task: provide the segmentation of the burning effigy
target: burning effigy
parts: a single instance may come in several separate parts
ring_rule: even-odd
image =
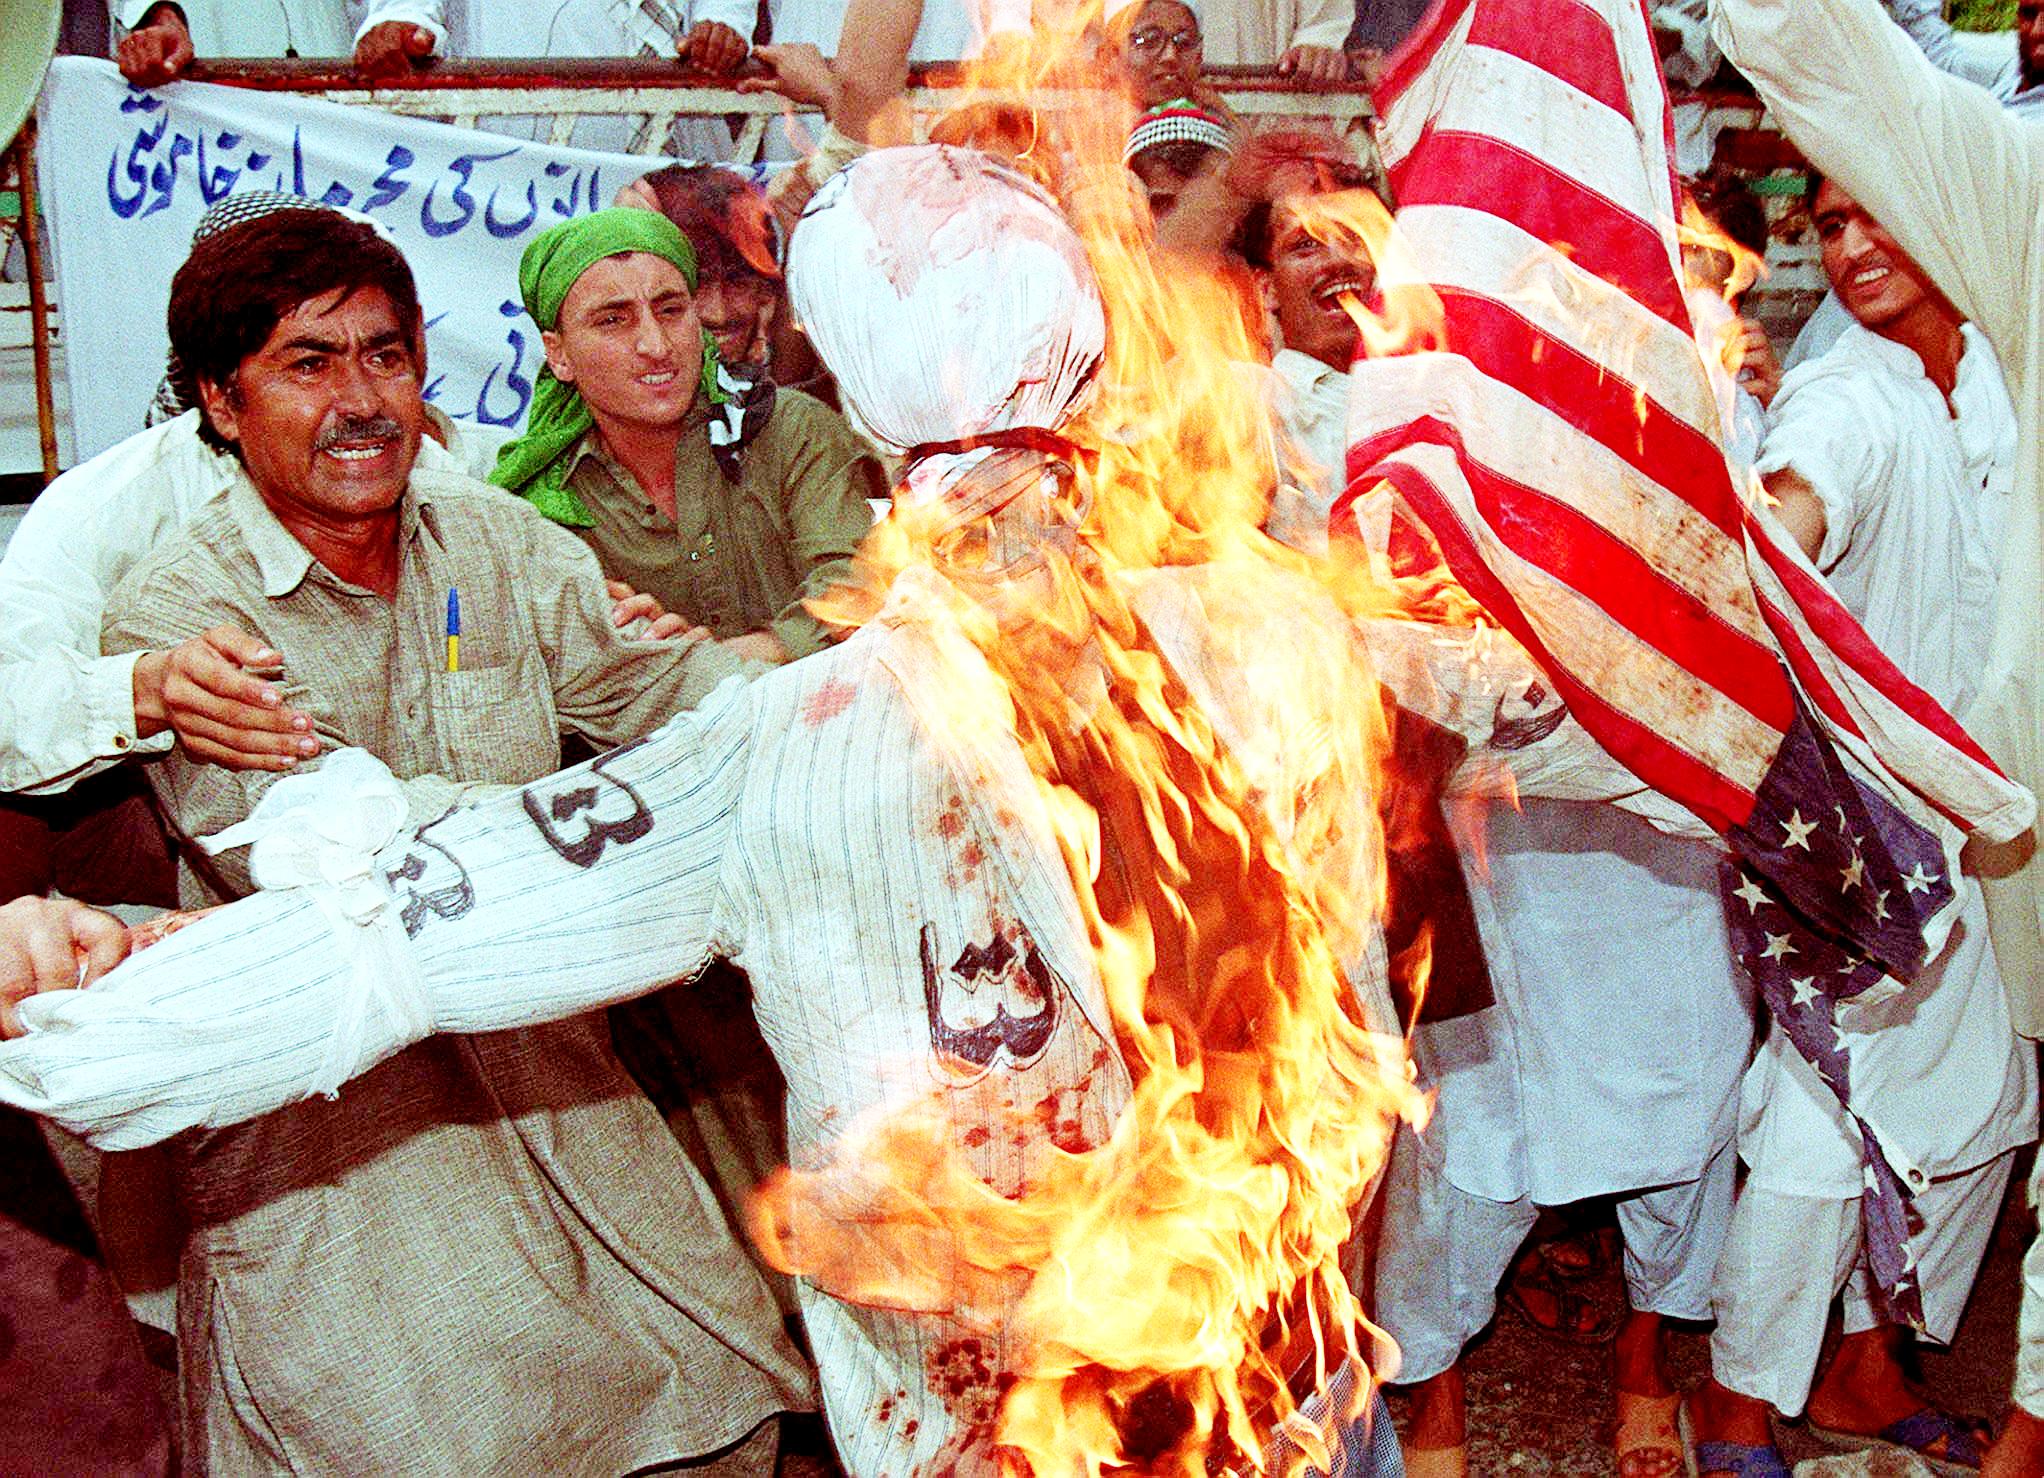
[[[1396,1367],[1348,1277],[1357,1220],[1400,1122],[1422,1120],[1384,948],[1388,800],[1413,783],[1392,743],[1394,706],[1450,735],[1460,758],[1423,778],[1454,793],[1619,801],[1674,827],[1731,831],[1778,908],[1815,896],[1786,849],[1754,838],[1797,804],[1773,766],[1790,739],[1824,760],[1801,694],[1847,678],[1803,649],[1804,607],[1756,596],[1748,559],[1791,592],[1804,572],[1773,552],[1723,476],[1713,403],[1676,285],[1672,224],[1644,212],[1620,262],[1668,300],[1642,303],[1549,244],[1550,260],[1486,225],[1448,157],[1477,134],[1428,127],[1458,93],[1451,32],[1502,55],[1521,42],[1503,5],[1452,5],[1391,81],[1394,180],[1419,207],[1413,250],[1366,190],[1318,194],[1301,214],[1375,263],[1373,298],[1342,294],[1378,362],[1340,514],[1397,495],[1404,555],[1352,538],[1309,560],[1264,533],[1275,471],[1263,406],[1240,390],[1258,335],[1226,282],[1162,269],[1120,159],[1127,122],[1101,110],[1002,104],[986,152],[943,144],[871,151],[822,184],[791,237],[790,298],[862,431],[900,463],[892,510],[861,550],[862,580],[824,610],[846,634],[818,656],[724,687],[647,738],[546,779],[420,817],[375,760],[351,750],[279,785],[220,845],[250,845],[261,893],[173,929],[91,989],[26,1002],[27,1037],[0,1046],[0,1097],[119,1149],[247,1119],[347,1082],[420,1039],[553,1021],[658,990],[724,957],[746,969],[760,1026],[787,1079],[790,1161],[749,1210],[766,1258],[796,1276],[838,1453],[853,1474],[1339,1471],[1373,1381]],[[1707,553],[1677,621],[1642,620],[1666,644],[1734,636],[1767,706],[1667,681],[1719,727],[1744,789],[1699,780],[1727,755],[1615,712],[1624,677],[1586,592],[1526,570],[1556,515],[1495,516],[1500,503],[1556,501],[1543,411],[1580,388],[1602,492],[1648,500],[1658,471],[1699,507],[1632,521],[1657,557],[1685,539]],[[989,64],[987,86],[1056,91],[1072,58],[1062,44]],[[1923,942],[1845,915],[1820,922],[1898,965]],[[1604,98],[1627,184],[1660,145]],[[1951,810],[2019,809],[2024,797],[1969,771]],[[1679,368],[1680,403],[1652,404],[1626,356]],[[1521,419],[1487,415],[1509,370]],[[1831,767],[1825,795],[1873,804]]]
[[[1484,752],[1502,695],[1534,685],[1524,662],[1483,660],[1394,614],[1366,576],[1324,581],[1261,533],[1256,444],[1213,422],[1232,371],[1199,355],[1131,243],[1121,288],[1037,186],[986,155],[933,146],[873,153],[833,180],[810,206],[790,268],[795,300],[865,430],[905,461],[894,515],[874,534],[859,628],[822,656],[722,690],[651,737],[546,780],[432,817],[413,817],[377,762],[353,750],[273,787],[254,817],[217,845],[252,844],[261,893],[178,928],[88,991],[33,1002],[30,1035],[0,1050],[0,1094],[118,1148],[251,1117],[345,1082],[432,1031],[479,1032],[574,1014],[661,987],[722,954],[747,968],[761,1026],[789,1081],[791,1167],[754,1216],[768,1254],[799,1273],[838,1446],[852,1472],[1240,1468],[1327,1462],[1380,1364],[1340,1257],[1398,1119],[1421,1113],[1383,987],[1379,790],[1386,782],[1384,682],[1472,742],[1471,785],[1499,773]],[[1510,751],[1520,773],[1584,776],[1597,754],[1557,713],[1542,742]],[[1154,310],[1149,340],[1117,330],[1131,300]]]

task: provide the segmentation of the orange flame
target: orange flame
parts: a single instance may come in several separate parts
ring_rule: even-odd
[[[1100,1136],[1075,1131],[1082,1105],[1053,1105],[1044,1148],[1021,1187],[990,1187],[933,1103],[853,1125],[825,1164],[782,1174],[754,1206],[754,1231],[771,1261],[857,1303],[942,1314],[1002,1334],[1010,1363],[989,1426],[1001,1466],[1036,1473],[1260,1471],[1280,1429],[1324,1467],[1324,1435],[1298,1408],[1345,1363],[1380,1366],[1394,1358],[1367,1323],[1342,1268],[1355,1210],[1384,1165],[1397,1122],[1425,1114],[1395,1025],[1360,1002],[1382,983],[1383,829],[1374,800],[1393,784],[1382,691],[1347,618],[1397,614],[1402,597],[1354,550],[1311,562],[1261,532],[1276,475],[1268,410],[1243,373],[1263,357],[1236,284],[1152,255],[1146,211],[1119,159],[1130,111],[1091,91],[1058,105],[1085,77],[1084,16],[984,64],[946,135],[1009,153],[1055,187],[1087,249],[1107,306],[1109,352],[1092,407],[1068,433],[1091,448],[1082,556],[1039,571],[1023,623],[994,621],[1023,602],[953,569],[933,641],[969,644],[995,690],[960,693],[952,723],[1010,726],[1041,789],[1089,937],[1134,1095]],[[1320,230],[1364,244],[1386,284],[1382,310],[1348,304],[1372,352],[1436,343],[1440,306],[1397,252],[1387,211],[1363,191],[1290,202]],[[860,552],[867,587],[831,613],[850,622],[871,615],[897,574],[934,563],[916,515],[899,505]],[[1173,601],[1198,631],[1213,672],[1182,671],[1159,636]]]
[[[1675,233],[1683,254],[1685,273],[1690,287],[1705,287],[1717,293],[1729,304],[1737,301],[1769,272],[1764,258],[1727,234],[1703,212],[1692,195],[1685,191],[1682,198],[1682,218]]]

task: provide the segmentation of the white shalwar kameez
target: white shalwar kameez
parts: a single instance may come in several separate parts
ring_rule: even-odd
[[[1710,1282],[1731,1213],[1736,1092],[1754,1035],[1751,987],[1734,964],[1715,880],[1718,851],[1707,843],[1670,836],[1609,805],[1528,799],[1522,813],[1495,806],[1481,838],[1465,835],[1465,868],[1498,1004],[1472,1016],[1418,1027],[1414,1041],[1423,1079],[1440,1093],[1426,1132],[1402,1137],[1388,1182],[1378,1317],[1404,1352],[1400,1379],[1421,1380],[1447,1369],[1493,1315],[1497,1284],[1544,1206],[1617,1193],[1629,1300],[1634,1308],[1686,1319],[1707,1317]]]
[[[1759,466],[1763,474],[1791,468],[1809,482],[1824,506],[1828,526],[1816,562],[1877,644],[1962,723],[1976,695],[1995,609],[2001,532],[2015,478],[2018,433],[1999,363],[1984,336],[1969,324],[1950,409],[1915,353],[1853,323],[1830,351],[1786,377]],[[1998,1212],[2014,1149],[2037,1135],[2035,1054],[2015,1037],[1977,882],[1963,878],[1961,911],[1942,956],[1890,1000],[1840,1012],[1851,1061],[1854,1105],[1876,1125],[1927,1226],[1915,1245],[1929,1335],[1949,1341]],[[1857,1271],[1862,1163],[1859,1142],[1834,1096],[1779,1031],[1771,1031],[1744,1084],[1740,1152],[1750,1171],[1714,1296],[1720,1324],[1713,1341],[1714,1376],[1725,1386],[1796,1414],[1807,1398],[1831,1296],[1845,1284],[1847,1331],[1871,1328],[1876,1320]]]
[[[1349,375],[1295,349],[1280,349],[1262,380],[1271,403],[1272,420],[1281,440],[1277,453],[1280,476],[1265,529],[1276,540],[1313,555],[1327,551],[1328,524],[1334,502],[1346,485],[1347,422]],[[1382,547],[1383,534],[1373,538],[1366,532],[1365,537],[1372,547]]]

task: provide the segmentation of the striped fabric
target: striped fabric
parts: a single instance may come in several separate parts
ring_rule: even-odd
[[[1841,960],[1813,1001],[1801,971],[1755,970],[1778,1016],[1849,1103],[1849,1068],[1832,1046],[1831,1003],[1915,974],[1940,946],[1953,916],[1950,877],[1963,831],[2000,839],[2021,833],[2035,808],[1955,722],[1878,650],[1787,539],[1739,492],[1720,446],[1712,390],[1681,293],[1669,106],[1645,16],[1637,0],[1447,0],[1394,62],[1378,91],[1381,153],[1400,206],[1400,230],[1444,310],[1437,348],[1355,367],[1347,490],[1333,512],[1338,526],[1381,484],[1401,506],[1392,555],[1409,570],[1441,563],[1542,664],[1581,725],[1639,777],[1719,830],[1744,867],[1728,872],[1735,942],[1765,897],[1785,943],[1749,940],[1777,968],[1795,951]],[[1901,1276],[1899,1199],[1883,1236],[1868,1217],[1878,1274],[1893,1292]],[[1866,1120],[1870,1181],[1900,1191]]]

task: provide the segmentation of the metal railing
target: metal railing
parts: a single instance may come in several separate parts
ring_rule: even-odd
[[[487,128],[493,119],[547,119],[547,142],[565,145],[583,120],[626,118],[637,122],[633,152],[659,157],[681,119],[740,119],[728,157],[741,163],[759,160],[774,120],[802,111],[777,94],[737,92],[729,81],[684,72],[667,61],[649,58],[436,61],[395,84],[367,86],[347,59],[238,60],[197,62],[186,79],[254,90],[316,95],[328,101],[469,128]],[[1376,157],[1368,129],[1374,110],[1361,84],[1302,91],[1293,79],[1255,68],[1211,68],[1206,75],[1230,106],[1246,120],[1314,123],[1332,130],[1373,171]],[[7,152],[18,182],[21,232],[28,256],[39,438],[45,483],[57,474],[57,444],[50,348],[50,312],[37,237],[32,119]],[[1740,132],[1739,146],[1761,164],[1777,154],[1785,164],[1794,158],[1752,97],[1704,94],[1695,98]],[[954,63],[911,67],[907,96],[923,138],[931,122],[957,104],[970,86],[966,70]],[[1021,101],[1046,109],[1099,107],[1105,94],[1085,90],[1041,91],[1005,98],[997,91],[969,88],[973,102]]]
[[[310,59],[215,62],[193,67],[189,79],[264,90],[319,94],[330,101],[469,127],[485,126],[489,117],[551,117],[547,142],[565,146],[583,118],[623,116],[640,122],[634,153],[659,154],[677,121],[687,117],[745,118],[729,156],[740,163],[758,160],[771,122],[798,109],[776,94],[737,92],[729,81],[681,71],[671,63],[652,57],[629,59],[506,59],[437,62],[395,85],[368,87],[347,61]],[[1301,92],[1293,80],[1258,68],[1210,68],[1207,75],[1233,108],[1246,118],[1317,119],[1353,141],[1365,138],[1372,113],[1367,91],[1359,84],[1325,91]],[[911,67],[907,97],[922,131],[953,104],[970,79],[960,65],[936,63]],[[1027,101],[1044,108],[1100,106],[1101,94],[1080,90],[1031,92]],[[1002,101],[1001,93],[974,90],[975,99]]]
[[[623,117],[635,123],[633,152],[656,158],[665,153],[677,123],[685,119],[741,119],[726,159],[747,163],[759,161],[774,121],[802,111],[777,94],[739,92],[726,80],[681,71],[671,62],[651,57],[623,59],[494,59],[486,61],[437,61],[394,84],[367,87],[348,59],[212,60],[193,64],[184,80],[321,97],[327,101],[469,128],[487,129],[493,120],[543,118],[547,143],[569,144],[579,122]],[[1367,128],[1373,112],[1362,86],[1302,92],[1293,80],[1252,68],[1217,68],[1209,76],[1223,96],[1244,118],[1314,121],[1333,129],[1364,162],[1375,157]],[[36,226],[32,122],[8,151],[20,181],[21,233],[29,251],[38,427],[45,483],[58,473],[49,314]],[[923,138],[931,121],[959,103],[969,78],[955,63],[911,67],[907,97]],[[1074,90],[1031,93],[1027,101],[1042,108],[1101,106],[1102,94]],[[971,89],[973,101],[1004,101],[1001,93]]]

